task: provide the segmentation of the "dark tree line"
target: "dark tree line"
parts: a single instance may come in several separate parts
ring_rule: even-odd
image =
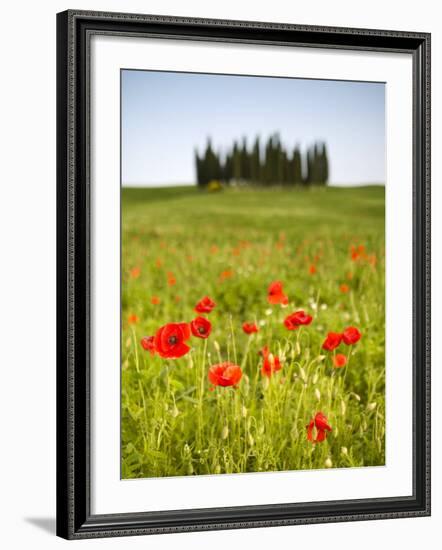
[[[197,182],[199,186],[204,186],[214,179],[225,183],[240,182],[263,185],[309,185],[313,184],[326,185],[329,174],[327,151],[325,143],[316,143],[307,150],[306,154],[302,155],[298,145],[291,152],[284,148],[280,141],[279,136],[275,134],[269,138],[262,148],[258,136],[251,147],[248,147],[245,137],[240,144],[235,141],[231,149],[223,156],[219,153],[215,152],[210,139],[208,139],[206,149],[201,156],[195,151]]]

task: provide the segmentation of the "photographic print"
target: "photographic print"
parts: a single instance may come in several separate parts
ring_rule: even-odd
[[[385,83],[151,71],[123,69],[121,73],[121,475],[122,479],[381,466],[385,465]]]

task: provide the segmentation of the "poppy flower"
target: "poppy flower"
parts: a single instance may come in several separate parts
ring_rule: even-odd
[[[232,277],[233,275],[233,271],[229,269],[221,272],[219,278],[222,282],[223,281]]]
[[[370,254],[367,259],[368,262],[374,267],[376,266],[377,262],[377,258],[375,254]]]
[[[155,349],[162,358],[178,358],[186,354],[191,348],[184,342],[190,338],[190,328],[188,323],[170,323],[161,327],[156,333],[154,339],[154,343]]]
[[[207,296],[206,296],[200,300],[196,305],[194,309],[198,313],[210,313],[215,306],[216,305],[214,301],[212,300]]]
[[[190,326],[191,331],[193,335],[199,338],[206,338],[210,335],[211,329],[211,324],[209,320],[203,317],[198,317],[191,321]]]
[[[342,293],[348,293],[350,289],[348,285],[344,283],[342,284],[341,284],[339,288]]]
[[[222,363],[216,364],[211,366],[208,373],[208,377],[210,382],[215,386],[221,386],[225,387],[230,386],[236,386],[241,379],[242,375],[242,371],[239,366],[227,361]]]
[[[329,351],[332,351],[338,347],[342,341],[343,335],[340,333],[329,332],[324,342],[323,341],[322,349]]]
[[[313,317],[305,313],[304,310],[300,310],[291,314],[284,319],[284,324],[288,330],[294,330],[298,329],[300,325],[308,325],[313,321]]]
[[[259,328],[256,323],[254,323],[245,322],[242,326],[244,332],[247,334],[257,333],[259,330]]]
[[[168,284],[170,286],[172,286],[176,284],[176,279],[173,273],[172,272],[168,272],[167,274]]]
[[[335,368],[341,368],[345,366],[347,362],[347,358],[344,354],[338,353],[333,358],[333,364]]]
[[[342,339],[346,345],[352,345],[358,342],[362,336],[359,330],[355,327],[348,327],[343,331],[342,335]]]
[[[152,296],[151,299],[151,303],[154,305],[158,305],[160,302],[161,301],[159,297],[157,296]]]
[[[141,275],[141,271],[140,267],[136,266],[131,269],[130,274],[131,278],[135,279],[139,277]]]
[[[332,431],[332,429],[328,423],[327,417],[321,412],[318,412],[313,419],[312,418],[307,426],[307,440],[313,443],[317,443],[321,442],[325,440],[327,436],[327,432]],[[316,433],[316,437],[314,437],[314,430]]]
[[[281,281],[274,281],[269,285],[268,290],[268,296],[267,298],[269,303],[274,305],[277,304],[288,305],[288,298],[283,292],[283,287]]]
[[[149,336],[151,337],[143,337],[141,340],[141,346],[142,346],[144,350],[149,351],[151,355],[154,355],[156,351],[155,349],[155,345],[154,340],[155,340],[154,336]]]
[[[135,314],[130,314],[127,319],[129,324],[135,324],[139,322],[139,317]]]
[[[317,272],[317,269],[315,265],[313,264],[311,264],[309,268],[309,272],[312,276],[313,275]]]
[[[279,357],[274,355],[270,353],[268,346],[265,346],[259,353],[263,358],[263,365],[261,371],[262,374],[269,377],[275,372],[279,371],[282,368]]]

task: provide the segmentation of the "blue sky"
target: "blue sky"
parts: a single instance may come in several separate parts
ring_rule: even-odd
[[[216,150],[224,151],[245,136],[250,145],[258,134],[264,142],[272,133],[279,133],[282,143],[291,150],[298,143],[303,151],[316,140],[325,141],[328,148],[330,167],[330,183],[337,185],[354,185],[385,182],[385,84],[377,83],[183,73],[122,70],[122,184],[129,186],[156,186],[194,183],[196,178],[194,158],[194,149],[203,150],[209,136]]]

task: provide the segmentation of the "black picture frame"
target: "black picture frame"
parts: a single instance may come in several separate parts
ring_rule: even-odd
[[[217,20],[70,10],[57,14],[57,376],[57,535],[69,539],[226,529],[423,516],[430,515],[430,34],[422,33]],[[413,496],[273,505],[257,505],[237,507],[94,515],[90,512],[90,383],[90,289],[89,284],[90,254],[89,149],[88,104],[89,41],[93,34],[166,37],[170,39],[218,41],[293,46],[405,53],[413,56],[413,220],[413,291]]]

